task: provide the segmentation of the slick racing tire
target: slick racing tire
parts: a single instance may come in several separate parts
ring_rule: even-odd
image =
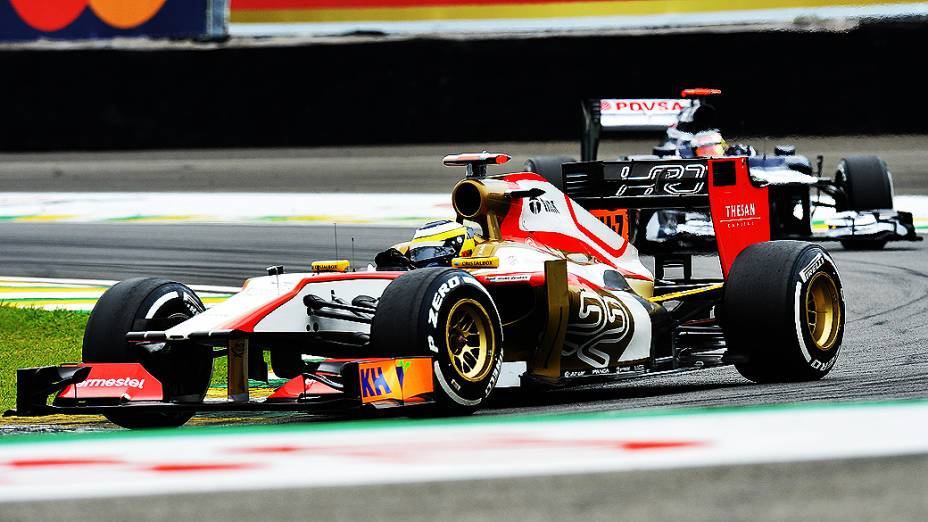
[[[494,302],[482,284],[466,271],[447,268],[422,268],[401,275],[388,286],[381,297],[371,328],[371,341],[382,355],[409,355],[430,356],[433,360],[433,380],[437,414],[470,414],[488,399],[495,386],[502,367],[503,355],[501,320]]]
[[[169,350],[153,353],[150,349],[159,347],[128,342],[124,337],[128,331],[165,330],[203,311],[205,307],[193,291],[179,283],[160,278],[136,278],[118,283],[105,292],[94,307],[85,330],[82,349],[82,360],[86,363],[115,363],[138,362],[161,383],[166,399],[178,402],[201,402],[205,396],[212,373],[212,347],[187,342],[173,343]],[[106,418],[115,424],[126,428],[179,427],[192,418],[193,412],[135,412],[127,410],[105,413]]]
[[[564,186],[561,164],[571,162],[576,162],[576,159],[566,156],[538,156],[527,160],[524,164],[524,171],[537,173],[554,186],[563,192]]]
[[[837,210],[841,211],[846,210],[863,211],[893,208],[893,188],[891,175],[885,164],[878,156],[852,156],[840,160],[836,174],[836,182],[845,190],[846,202],[838,201]]]
[[[817,245],[796,241],[777,241],[752,244],[736,258],[725,284],[721,318],[725,339],[736,368],[742,376],[759,383],[809,381],[820,379],[829,372],[837,360],[845,328],[845,306],[840,278],[833,261],[825,249]]]

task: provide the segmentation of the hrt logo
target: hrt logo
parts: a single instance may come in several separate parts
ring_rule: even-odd
[[[376,367],[368,369],[361,369],[360,375],[361,379],[362,397],[367,397],[378,396],[393,393],[384,376],[382,368]]]
[[[616,192],[616,196],[659,195],[668,194],[673,195],[702,194],[706,192],[706,181],[707,168],[705,164],[697,162],[687,163],[660,163],[649,167],[644,163],[630,163],[623,165],[618,174],[619,179],[623,181]]]

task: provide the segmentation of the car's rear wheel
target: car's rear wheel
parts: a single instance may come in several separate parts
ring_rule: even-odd
[[[844,191],[844,199],[836,198],[836,210],[841,211],[847,210],[860,211],[888,209],[894,208],[892,178],[884,162],[878,156],[853,156],[847,158],[843,158],[839,163],[835,177],[838,184]],[[881,250],[886,244],[887,240],[851,239],[841,240],[842,247],[849,250]]]
[[[841,281],[832,259],[825,249],[817,245],[795,241],[777,241],[751,245],[736,258],[726,282],[722,311],[724,338],[738,370],[744,377],[756,382],[780,382],[817,380],[827,374],[836,362],[843,337],[845,321],[845,307]]]
[[[528,159],[524,164],[524,171],[537,173],[554,186],[563,192],[564,190],[564,184],[561,164],[577,161],[575,159],[567,156],[539,156]]]
[[[843,188],[846,197],[845,201],[836,201],[837,210],[851,210],[860,211],[886,209],[893,209],[893,188],[891,175],[883,161],[878,156],[853,156],[840,160],[836,174],[836,182]]]
[[[445,268],[423,268],[401,275],[388,286],[381,297],[371,328],[371,341],[381,355],[416,355],[432,357],[435,400],[439,411],[445,414],[464,414],[474,412],[490,395],[498,379],[503,357],[501,321],[493,300],[478,280],[465,271]]]
[[[124,338],[129,331],[164,330],[182,322],[203,311],[205,307],[193,291],[184,285],[161,278],[138,278],[120,282],[106,291],[97,302],[86,325],[82,349],[82,360],[86,363],[117,363],[138,362],[161,383],[166,399],[178,402],[200,402],[205,396],[212,374],[212,349],[208,346],[187,342],[175,343],[167,347],[130,343]],[[124,411],[111,411],[104,416],[115,424],[127,428],[180,427],[192,417],[192,412],[137,412],[128,408]]]

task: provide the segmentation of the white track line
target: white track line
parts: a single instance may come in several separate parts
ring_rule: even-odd
[[[399,225],[416,226],[431,220],[454,217],[448,194],[434,194],[258,193],[4,193],[0,192],[0,219],[10,222],[53,222],[64,223],[105,222],[134,223],[179,223],[192,222],[207,223],[272,224],[276,223],[329,226],[333,223],[395,226]],[[896,209],[912,212],[921,231],[928,227],[928,196],[895,196]],[[835,212],[821,207],[813,217],[817,223]]]
[[[8,221],[73,222],[127,221],[134,222],[224,222],[312,224],[329,225],[334,222],[348,224],[355,223],[373,225],[419,224],[423,221],[454,216],[449,194],[291,193],[205,193],[201,194],[160,192],[140,193],[0,193],[0,217]]]
[[[59,437],[0,439],[0,501],[37,500],[258,489],[341,486],[568,474],[917,454],[928,452],[928,401],[876,405],[754,408],[708,413],[647,416],[595,414],[544,417],[534,420],[515,417],[421,422],[408,420],[330,424],[311,424],[248,428],[154,432],[149,436]]]
[[[112,286],[120,281],[114,280],[80,279],[54,278],[44,278],[0,276],[0,286],[6,283],[16,283],[30,286],[34,286],[42,284],[59,285],[71,287],[90,286]],[[188,285],[192,289],[199,292],[230,293],[236,293],[240,291],[242,287],[228,286],[202,285]]]
[[[90,311],[105,289],[118,282],[110,280],[96,280],[0,276],[0,304],[27,307],[36,307],[48,310],[62,309],[80,311]],[[239,293],[241,287],[208,285],[189,285],[205,302],[207,307],[214,306],[217,297],[221,301],[225,295]]]

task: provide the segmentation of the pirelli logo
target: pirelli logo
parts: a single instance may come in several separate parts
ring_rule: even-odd
[[[469,269],[492,268],[499,268],[499,257],[459,258],[461,257],[452,259],[452,265],[454,268]]]

